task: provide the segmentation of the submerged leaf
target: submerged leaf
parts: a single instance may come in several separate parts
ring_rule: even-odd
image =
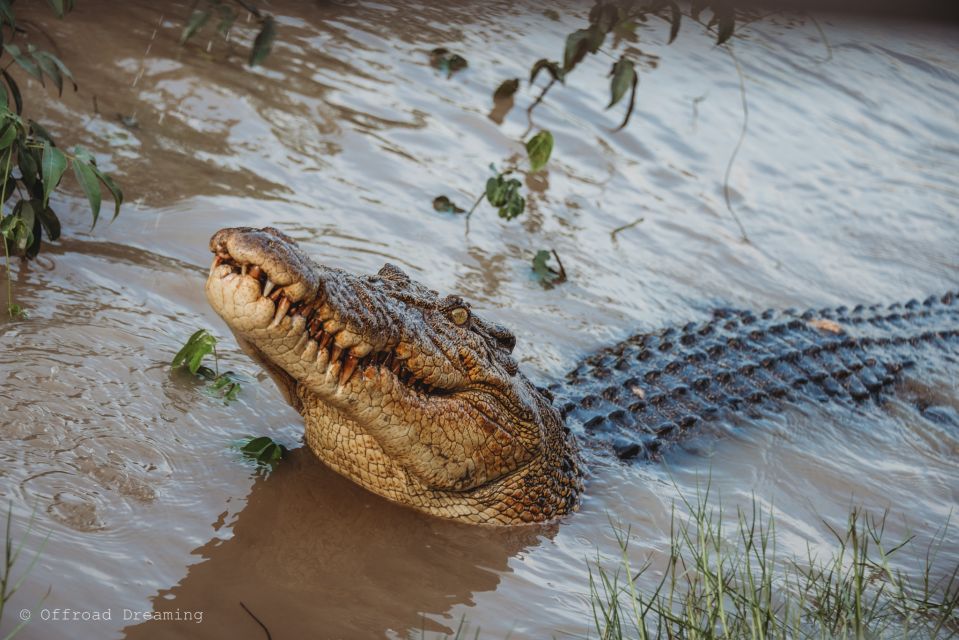
[[[443,213],[450,213],[457,214],[464,213],[466,210],[458,206],[454,203],[445,195],[437,196],[433,201],[433,207],[435,211]]]
[[[239,443],[239,448],[244,456],[256,462],[258,465],[267,467],[272,470],[276,464],[280,462],[287,452],[286,447],[267,436],[254,437],[250,436]]]

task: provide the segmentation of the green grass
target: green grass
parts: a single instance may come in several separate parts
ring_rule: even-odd
[[[908,573],[891,567],[893,557],[915,541],[912,537],[889,545],[885,540],[886,512],[876,517],[857,507],[851,510],[844,530],[829,527],[836,545],[831,557],[819,558],[808,548],[803,558],[781,558],[777,555],[775,522],[771,511],[765,513],[754,499],[750,510],[737,509],[736,525],[728,525],[721,516],[721,509],[709,506],[709,487],[691,500],[682,496],[685,517],[673,511],[667,566],[654,568],[652,557],[636,570],[628,556],[629,530],[613,525],[621,556],[618,565],[607,569],[599,559],[588,567],[593,626],[601,640],[636,639],[806,639],[951,638],[959,636],[959,565],[938,579],[934,577],[936,558],[950,528],[947,521],[932,539],[921,565]]]
[[[3,629],[3,620],[5,605],[19,589],[38,561],[49,537],[49,533],[44,539],[25,567],[20,572],[17,578],[14,574],[14,568],[20,558],[25,543],[29,537],[35,522],[35,510],[31,515],[25,532],[20,542],[15,545],[12,534],[12,503],[8,507],[6,517],[3,562],[0,568],[0,629]],[[18,623],[7,634],[2,636],[2,640],[10,640],[26,625],[27,621],[18,620]]]

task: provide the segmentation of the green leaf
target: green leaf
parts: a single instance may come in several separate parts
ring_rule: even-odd
[[[16,27],[15,17],[9,0],[2,0],[0,3],[0,24],[6,23],[8,25],[12,28]]]
[[[32,76],[39,80],[43,85],[43,76],[39,67],[35,61],[25,56],[17,45],[13,44],[4,44],[3,49],[12,56],[19,66]]]
[[[46,140],[43,145],[41,166],[41,170],[43,186],[43,197],[42,201],[43,207],[47,207],[50,193],[57,187],[67,167],[67,159],[61,151],[51,144],[49,140]]]
[[[124,196],[122,191],[119,186],[115,184],[111,177],[107,174],[102,172],[96,165],[91,165],[94,172],[101,182],[106,186],[114,200],[114,212],[112,220],[115,220],[119,214],[121,206],[124,200]]]
[[[196,375],[204,357],[214,353],[215,346],[217,341],[216,338],[205,329],[200,329],[190,336],[190,337],[183,347],[179,350],[172,360],[171,365],[174,369],[184,365],[192,374]]]
[[[266,436],[249,437],[239,443],[240,450],[244,456],[254,461],[259,465],[273,469],[277,463],[279,463],[286,454],[287,450],[283,445]]]
[[[461,208],[454,203],[445,195],[442,195],[435,198],[433,202],[433,207],[435,211],[443,213],[450,213],[457,214],[464,213],[465,209]]]
[[[92,165],[78,156],[77,155],[72,163],[73,167],[74,175],[88,199],[90,205],[93,218],[91,229],[95,226],[99,216],[101,204],[101,191],[99,181]]]
[[[70,70],[58,57],[47,51],[33,51],[32,55],[36,58],[42,58],[53,64],[60,73],[63,76],[69,79],[75,91],[79,88],[74,77]]]
[[[49,4],[50,4],[57,17],[62,19],[65,14],[64,0],[49,0]]]
[[[23,140],[19,140],[15,145],[18,162],[22,177],[21,179],[31,192],[37,185],[37,176],[39,172],[39,168],[30,149],[26,147]]]
[[[580,29],[568,35],[565,43],[563,62],[563,70],[564,74],[573,69],[583,58],[589,49],[589,41],[590,33],[588,29]]]
[[[41,125],[32,119],[28,121],[30,130],[30,134],[39,139],[45,141],[49,141],[53,144],[53,138],[47,130]]]
[[[499,217],[507,220],[511,220],[517,217],[523,213],[525,209],[525,199],[516,191],[511,192],[506,205],[500,208],[498,212]],[[515,180],[518,189],[519,182]]]
[[[40,222],[46,233],[47,237],[50,241],[54,241],[59,238],[61,231],[61,226],[58,218],[53,210],[48,207],[39,208],[36,200],[34,207]]]
[[[18,132],[15,122],[11,119],[5,119],[5,120],[2,126],[2,133],[0,133],[0,150],[8,148],[17,137]]]
[[[249,60],[249,66],[253,67],[260,63],[267,57],[271,50],[276,35],[274,18],[268,15],[263,18],[261,22],[261,29],[255,39]]]
[[[624,55],[617,61],[613,65],[610,74],[612,76],[611,85],[611,100],[606,109],[610,108],[620,101],[625,94],[628,88],[635,82],[637,75],[632,61],[628,59]]]
[[[14,101],[15,111],[18,114],[22,113],[23,106],[21,94],[17,84],[7,71],[4,68],[0,73],[2,73],[4,79],[9,88]]]
[[[554,144],[554,139],[550,131],[546,130],[542,130],[531,138],[525,145],[532,172],[538,171],[546,165],[550,157]]]
[[[520,78],[515,78],[513,79],[505,80],[498,86],[493,95],[494,100],[503,100],[511,98],[519,88],[520,82]]]
[[[35,212],[32,205],[29,201],[21,200],[15,204],[11,217],[17,218],[16,219],[12,229],[12,233],[4,234],[12,237],[13,243],[17,252],[22,253],[26,251],[28,246],[32,245],[34,241]]]
[[[210,16],[210,12],[207,10],[196,9],[191,15],[179,39],[179,44],[183,45],[204,26]]]
[[[54,83],[58,90],[58,95],[62,97],[63,83],[63,79],[58,67],[48,56],[44,56],[42,51],[31,51],[31,56],[43,73],[45,73]]]

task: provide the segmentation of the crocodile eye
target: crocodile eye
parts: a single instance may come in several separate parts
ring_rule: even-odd
[[[450,317],[455,325],[461,326],[465,324],[469,318],[469,311],[464,307],[456,307],[450,311]]]

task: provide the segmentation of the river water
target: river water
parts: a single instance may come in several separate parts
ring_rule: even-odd
[[[614,133],[624,104],[607,111],[609,56],[586,60],[534,113],[535,125],[553,132],[557,144],[546,172],[525,179],[530,201],[524,217],[507,223],[481,205],[466,236],[462,216],[434,212],[431,200],[442,193],[467,208],[496,166],[521,158],[526,107],[537,94],[524,84],[501,126],[489,118],[492,90],[507,77],[526,78],[533,60],[561,56],[564,35],[584,25],[589,6],[557,3],[558,21],[532,3],[270,3],[279,23],[274,51],[261,68],[244,66],[252,24],[239,23],[229,45],[205,31],[184,48],[177,44],[190,4],[85,0],[62,22],[41,6],[18,8],[29,27],[51,33],[81,86],[61,99],[23,78],[28,109],[66,145],[85,144],[124,187],[129,199],[117,221],[89,230],[89,211],[71,183],[52,200],[64,221],[64,239],[13,270],[14,293],[30,319],[0,322],[1,496],[14,505],[14,536],[35,550],[48,535],[39,561],[6,611],[4,631],[24,606],[35,611],[21,638],[264,637],[242,601],[276,637],[402,637],[453,631],[463,619],[485,637],[579,637],[589,633],[588,562],[614,565],[620,552],[609,520],[631,526],[633,559],[661,562],[668,547],[671,508],[708,480],[732,517],[753,498],[775,514],[781,554],[832,551],[831,526],[842,526],[852,505],[888,512],[889,539],[917,534],[897,565],[912,570],[924,561],[927,543],[959,503],[959,393],[954,373],[919,369],[887,403],[856,408],[811,403],[712,429],[650,465],[594,464],[580,512],[552,526],[493,530],[448,524],[387,503],[328,471],[299,444],[303,425],[262,372],[243,355],[204,298],[208,237],[221,226],[274,225],[298,239],[322,262],[363,273],[394,261],[434,289],[466,295],[480,312],[514,329],[523,370],[539,384],[554,381],[586,354],[635,332],[704,318],[718,306],[755,309],[901,301],[953,289],[959,279],[959,49],[956,28],[820,17],[823,35],[811,21],[764,20],[744,28],[731,56],[692,23],[667,47],[668,26],[650,22],[631,46],[642,51],[637,109],[627,129]],[[219,334],[221,364],[255,378],[228,407],[168,368],[171,356],[201,326]],[[269,435],[295,449],[270,477],[257,477],[230,444],[248,434]],[[541,248],[557,249],[570,279],[547,291],[532,278],[530,258]],[[729,175],[729,198],[752,240],[743,242],[724,200],[724,175],[744,123],[738,60],[742,70],[749,125]],[[470,67],[450,77],[431,67],[429,51],[440,45],[466,57]],[[933,570],[944,573],[959,563],[959,536],[949,531]],[[43,621],[56,608],[110,614],[110,621]],[[203,619],[138,623],[149,610]],[[933,410],[915,411],[917,396]]]

